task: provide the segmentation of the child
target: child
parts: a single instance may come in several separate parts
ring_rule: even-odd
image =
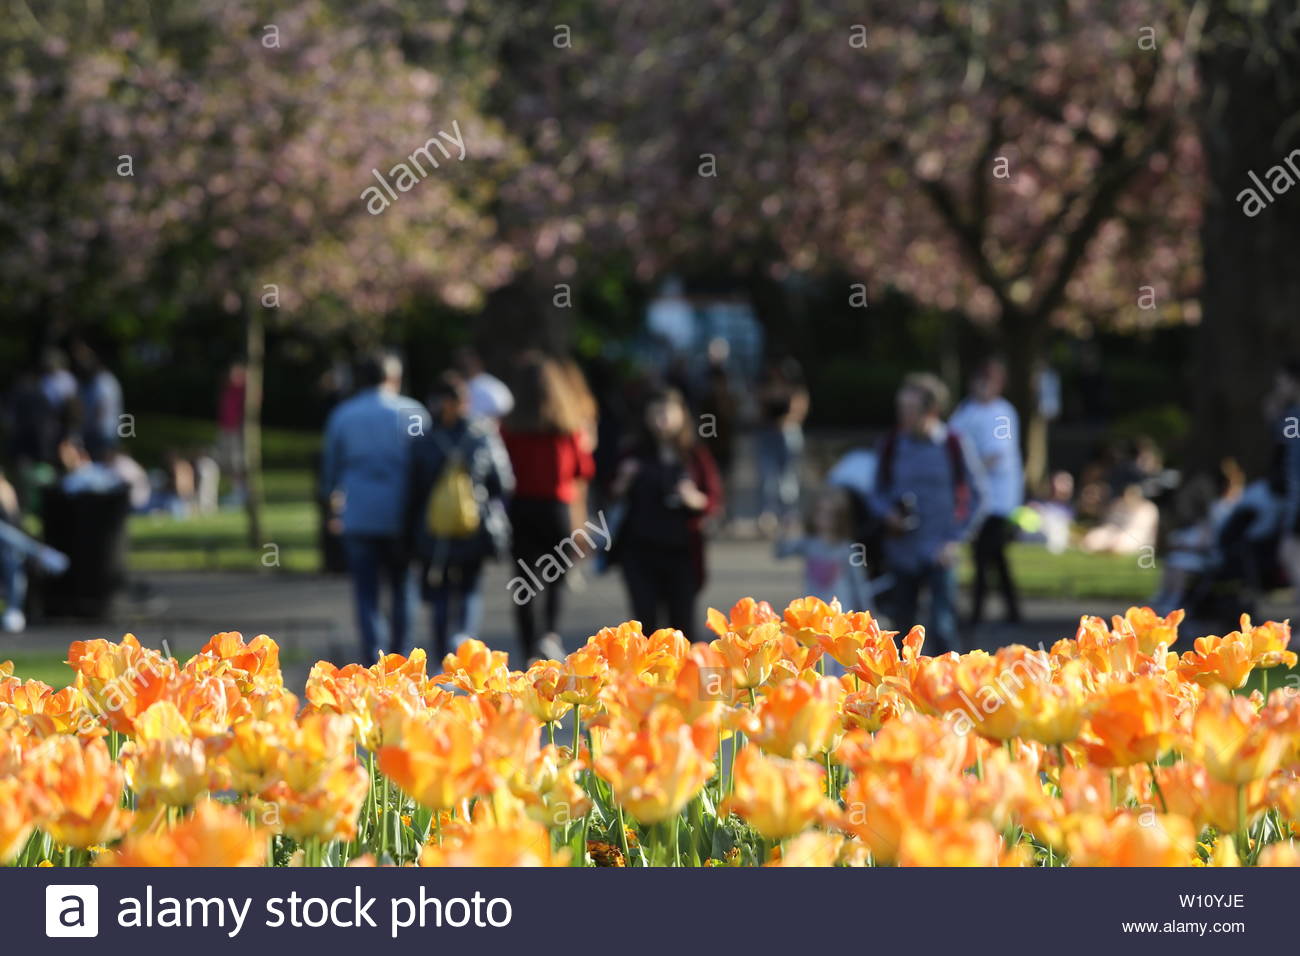
[[[864,548],[851,540],[854,526],[852,504],[847,489],[827,485],[817,495],[812,508],[809,523],[814,536],[778,540],[775,550],[778,559],[800,554],[804,559],[804,594],[817,597],[827,602],[838,599],[844,611],[868,611],[874,600],[874,591],[863,560]],[[837,662],[827,659],[828,673],[842,673]]]

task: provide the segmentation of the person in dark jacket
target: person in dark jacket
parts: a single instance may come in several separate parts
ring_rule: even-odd
[[[431,428],[415,443],[413,500],[419,510],[411,519],[415,530],[415,547],[423,572],[423,595],[431,605],[433,659],[439,662],[458,640],[479,635],[482,617],[481,575],[484,562],[504,554],[509,548],[510,529],[503,502],[515,488],[510,462],[494,425],[469,417],[468,385],[458,373],[448,372],[439,379],[427,402],[432,416]],[[455,538],[438,537],[431,531],[427,517],[431,495],[447,467],[464,466],[478,504],[478,528],[467,536]]]
[[[646,404],[643,439],[633,453],[624,459],[610,492],[624,506],[624,516],[615,537],[616,559],[621,565],[633,613],[648,634],[661,627],[677,627],[689,638],[699,630],[696,602],[705,580],[704,521],[721,506],[722,492],[720,476],[710,452],[698,442],[681,393],[669,388],[652,393]]]

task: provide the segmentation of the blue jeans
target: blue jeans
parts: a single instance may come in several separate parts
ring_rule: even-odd
[[[760,485],[760,511],[785,518],[792,514],[798,506],[800,490],[799,471],[803,449],[803,430],[797,425],[778,427],[767,425],[759,429],[756,435],[758,466]]]
[[[452,650],[450,643],[452,637],[459,635],[480,636],[483,608],[481,581],[482,561],[476,559],[462,562],[433,563],[426,573],[426,594],[430,602],[432,615],[432,664],[440,665],[442,658]]]
[[[894,629],[905,632],[916,623],[921,588],[929,590],[929,618],[926,624],[926,652],[933,656],[952,650],[962,651],[957,615],[957,583],[955,569],[938,563],[913,570],[892,569],[895,583],[889,594]]]
[[[361,663],[368,665],[374,663],[381,648],[386,652],[404,653],[408,650],[407,638],[410,622],[415,618],[418,596],[408,556],[401,540],[396,537],[344,534],[343,543],[353,588],[360,642]],[[391,590],[391,607],[390,622],[384,622],[380,607],[380,581]]]
[[[27,580],[25,570],[25,556],[16,547],[0,544],[0,597],[3,597],[5,609],[15,608],[22,612],[25,603],[27,590]]]

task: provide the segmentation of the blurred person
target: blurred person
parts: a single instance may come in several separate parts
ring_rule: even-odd
[[[851,491],[828,483],[815,497],[805,535],[779,539],[774,547],[777,559],[798,556],[804,558],[804,580],[802,594],[818,597],[827,602],[837,599],[845,611],[870,611],[874,603],[874,593],[863,558],[863,547],[855,541],[855,521]]]
[[[1283,364],[1276,373],[1272,392],[1267,400],[1266,409],[1275,420],[1273,469],[1277,486],[1282,489],[1284,502],[1278,558],[1296,594],[1296,599],[1300,602],[1300,359],[1292,359]]]
[[[58,451],[59,460],[63,475],[58,484],[61,490],[70,495],[85,493],[101,493],[115,490],[125,485],[123,478],[112,468],[94,459],[79,436],[69,436],[60,443]]]
[[[569,394],[566,376],[555,362],[537,353],[528,353],[519,360],[512,385],[517,405],[501,423],[501,433],[517,483],[508,510],[513,537],[512,556],[520,566],[532,569],[545,556],[551,556],[572,531],[572,509],[578,482],[592,479],[595,467],[585,430],[588,424]],[[563,576],[545,586],[543,594],[515,600],[516,627],[525,662],[537,658],[562,659],[565,652],[558,632],[564,586]],[[539,637],[537,607],[540,603],[542,632]]]
[[[483,419],[493,427],[497,426],[502,418],[509,414],[514,406],[514,397],[510,389],[503,381],[487,372],[479,354],[473,348],[463,347],[456,351],[454,361],[456,369],[465,381],[468,389],[468,413],[471,417]]]
[[[26,553],[14,544],[6,540],[0,540],[0,597],[4,603],[4,609],[0,616],[0,630],[12,634],[20,633],[26,629],[25,605],[27,592]],[[15,488],[0,470],[0,524],[20,530],[22,517]]]
[[[416,549],[422,564],[423,592],[431,607],[432,660],[439,661],[465,638],[480,636],[482,621],[482,570],[484,562],[505,554],[509,548],[510,529],[503,502],[513,491],[514,479],[509,459],[495,427],[487,420],[472,415],[468,382],[455,371],[442,374],[427,400],[433,423],[428,432],[416,442],[414,503],[415,507]],[[439,505],[433,497],[453,495],[452,503],[473,508],[462,534],[450,535],[438,527],[430,512]],[[454,495],[472,496],[471,502],[455,502]]]
[[[907,375],[896,396],[897,428],[881,441],[873,506],[882,523],[885,535],[882,547],[885,564],[894,579],[891,595],[893,625],[904,630],[915,624],[921,590],[929,593],[929,620],[927,634],[940,652],[961,649],[956,608],[956,569],[961,546],[981,524],[987,495],[982,465],[968,443],[942,421],[948,393],[942,381],[927,372]]]
[[[770,534],[783,522],[789,520],[798,504],[800,489],[800,468],[804,444],[803,426],[809,407],[809,398],[799,363],[791,357],[768,363],[757,390],[760,423],[756,434],[761,498],[759,525]]]
[[[16,383],[5,398],[3,428],[7,438],[6,457],[13,465],[13,475],[20,504],[23,510],[31,510],[43,480],[47,482],[51,464],[55,461],[61,426],[58,414],[41,386],[39,377],[34,370],[26,369],[19,373]]]
[[[1080,548],[1087,553],[1138,554],[1155,546],[1159,520],[1159,508],[1143,494],[1141,483],[1133,482],[1124,488],[1120,494],[1111,501],[1101,523],[1087,531],[1080,541]]]
[[[971,383],[971,395],[961,402],[950,417],[949,424],[970,443],[985,472],[989,497],[984,517],[971,548],[974,570],[970,624],[976,628],[982,623],[985,598],[990,579],[995,575],[999,583],[1007,622],[1016,625],[1021,619],[1018,597],[1005,549],[1014,536],[1016,528],[1009,518],[1023,502],[1024,472],[1021,456],[1019,418],[1015,408],[1002,394],[1006,384],[1006,366],[1000,359],[990,359],[978,369]]]
[[[400,393],[403,370],[399,357],[385,350],[365,358],[357,375],[362,390],[335,408],[326,425],[321,468],[321,489],[341,519],[342,542],[353,587],[362,663],[372,664],[380,651],[403,653],[407,650],[408,630],[418,601],[410,563],[410,529],[408,523],[415,439],[429,430],[429,417],[422,404]],[[387,628],[380,611],[381,580],[391,594],[391,611]]]
[[[1186,604],[1189,584],[1198,576],[1210,570],[1218,559],[1217,547],[1221,531],[1236,508],[1245,485],[1244,474],[1235,461],[1228,459],[1223,462],[1214,478],[1201,474],[1184,483],[1175,496],[1170,518],[1175,528],[1166,535],[1159,589],[1149,603],[1158,613],[1164,615]]]
[[[724,492],[724,507],[730,496],[726,492],[730,486],[734,460],[739,409],[728,364],[730,346],[725,338],[717,337],[708,342],[707,363],[699,393],[698,408],[700,415],[700,436],[705,439],[716,464]]]
[[[219,490],[221,469],[218,461],[210,455],[198,450],[192,458],[195,477],[195,511],[202,516],[215,513],[219,506]]]
[[[129,488],[129,500],[132,512],[143,513],[149,511],[153,496],[153,489],[148,472],[131,456],[119,449],[110,453],[105,463],[121,480]]]
[[[26,463],[53,462],[59,436],[59,423],[55,407],[50,401],[35,371],[25,368],[19,372],[15,383],[6,397],[4,408],[4,430],[7,437],[6,452],[10,460]]]
[[[68,360],[66,354],[60,349],[52,347],[45,349],[42,353],[40,365],[40,387],[56,416],[60,414],[66,405],[76,397],[78,386],[76,378],[68,368]]]
[[[1071,529],[1074,518],[1073,498],[1074,494],[1074,478],[1068,471],[1056,471],[1049,477],[1046,490],[1037,495],[1022,509],[1032,512],[1034,528],[1026,535],[1026,540],[1043,542],[1048,552],[1054,554],[1062,553],[1069,548]]]
[[[591,482],[594,477],[594,454],[597,449],[598,435],[598,404],[578,363],[569,356],[554,359],[564,379],[566,395],[580,424],[580,434],[586,450],[593,458],[593,471],[591,475],[575,479],[573,499],[570,510],[570,530],[582,528],[589,515]],[[581,568],[575,567],[571,569],[571,584],[580,585],[583,580]],[[589,557],[584,553],[580,553],[580,557]]]
[[[99,461],[119,442],[119,427],[123,410],[123,393],[118,379],[103,363],[99,355],[84,342],[78,342],[73,349],[73,365],[78,383],[77,397],[81,406],[81,430],[82,440],[91,457]]]
[[[247,375],[246,365],[240,360],[229,365],[218,396],[217,418],[218,430],[215,457],[220,466],[229,476],[231,489],[227,502],[228,507],[241,507],[246,498],[246,461],[244,451],[244,412]]]
[[[645,633],[664,627],[678,628],[691,640],[699,631],[696,602],[705,580],[704,520],[720,506],[722,494],[720,478],[710,453],[697,439],[684,398],[677,389],[665,388],[651,394],[646,404],[641,442],[623,461],[610,493],[625,507],[616,538],[614,558],[620,563],[634,617],[642,623]]]

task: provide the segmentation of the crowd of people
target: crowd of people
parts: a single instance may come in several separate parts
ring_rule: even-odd
[[[691,364],[679,358],[656,373],[629,376],[598,360],[583,369],[568,357],[521,351],[490,374],[474,351],[462,349],[421,400],[403,395],[403,365],[395,353],[381,352],[330,369],[334,407],[326,424],[319,471],[324,537],[336,541],[340,568],[350,575],[362,660],[425,643],[415,634],[421,598],[429,607],[431,651],[440,656],[482,629],[484,569],[493,560],[508,564],[516,635],[525,660],[562,656],[566,588],[615,567],[626,589],[629,613],[649,630],[671,626],[699,639],[708,536],[749,519],[749,531],[773,539],[774,559],[803,562],[803,592],[904,625],[923,620],[931,648],[968,650],[997,598],[1006,627],[1020,623],[1023,609],[1007,547],[1014,540],[1160,561],[1162,578],[1150,601],[1158,611],[1237,612],[1274,587],[1300,582],[1300,364],[1280,369],[1266,410],[1276,434],[1269,472],[1250,477],[1232,460],[1212,475],[1180,475],[1164,466],[1158,446],[1143,438],[1108,444],[1076,474],[1059,470],[1027,495],[1019,417],[1004,394],[1007,368],[995,357],[974,367],[966,396],[953,407],[945,382],[930,373],[908,374],[895,396],[895,422],[876,442],[849,449],[810,487],[803,426],[811,404],[800,366],[787,356],[771,359],[753,382],[732,372],[726,341],[718,339]],[[0,472],[0,627],[22,630],[27,567],[60,568],[62,556],[25,535],[24,514],[43,514],[42,500],[116,494],[130,511],[161,511],[177,516],[216,510],[218,481],[227,481],[226,505],[241,504],[245,490],[243,437],[246,373],[242,362],[227,366],[216,397],[217,438],[212,448],[167,453],[162,467],[146,472],[122,447],[122,388],[90,348],[76,341],[19,376],[5,407],[8,473]],[[960,613],[956,571],[965,553],[972,569],[968,613]],[[737,493],[737,463],[752,453],[752,501]]]

